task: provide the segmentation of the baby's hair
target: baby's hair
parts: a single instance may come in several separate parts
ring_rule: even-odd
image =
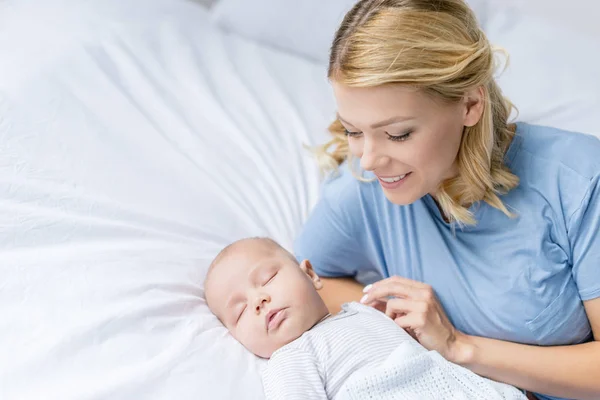
[[[249,242],[254,241],[270,246],[274,250],[278,250],[282,251],[295,262],[297,263],[296,259],[290,252],[285,249],[278,243],[272,239],[267,237],[250,237],[248,238],[240,239],[228,245],[221,250],[213,260],[210,265],[205,279],[204,285],[206,288],[206,282],[208,282],[210,276],[216,265],[217,265],[231,253],[238,245]]]

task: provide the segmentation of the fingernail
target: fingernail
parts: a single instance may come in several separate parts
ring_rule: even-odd
[[[363,293],[367,293],[372,287],[374,285],[371,284],[367,285],[365,288],[364,286]]]
[[[368,297],[368,295],[365,295],[361,298],[360,303],[363,303],[363,305],[366,301]]]

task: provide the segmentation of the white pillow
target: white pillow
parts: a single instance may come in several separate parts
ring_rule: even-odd
[[[325,62],[328,57],[329,50],[335,31],[346,13],[356,1],[352,0],[294,0],[290,1],[280,0],[221,0],[213,9],[213,15],[217,23],[225,29],[245,37],[282,50],[316,61]]]
[[[498,81],[504,92],[519,109],[519,120],[570,130],[600,135],[600,76],[597,72],[600,64],[600,41],[592,36],[527,12],[514,13],[508,10],[494,14],[488,21],[485,30],[491,42],[506,49],[510,57],[508,68],[500,74]]]
[[[226,30],[256,41],[315,61],[324,62],[328,61],[329,51],[334,35],[344,16],[358,0],[220,0],[212,10],[212,14],[217,24]],[[486,0],[468,0],[483,25],[487,19],[489,4]]]
[[[600,38],[555,22],[536,14],[517,1],[467,0],[492,43],[507,49],[511,58],[510,66],[500,77],[499,82],[504,91],[519,108],[519,120],[600,135],[600,76],[596,72],[600,63]],[[352,0],[220,0],[212,13],[212,18],[222,27],[236,34],[273,47],[323,63],[327,62],[331,43],[335,32],[344,15],[356,1]]]

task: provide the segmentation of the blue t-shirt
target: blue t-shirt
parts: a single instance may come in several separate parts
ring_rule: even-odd
[[[600,140],[591,136],[545,127],[518,123],[515,137],[505,157],[506,164],[520,179],[519,186],[500,198],[516,216],[512,219],[483,201],[471,207],[479,224],[462,228],[446,223],[429,194],[411,205],[399,206],[388,201],[377,181],[365,183],[357,180],[346,167],[325,183],[322,196],[296,242],[295,251],[298,259],[309,259],[319,275],[327,277],[353,276],[358,278],[400,276],[427,283],[432,286],[454,326],[466,334],[534,345],[569,345],[592,340],[592,332],[582,301],[600,297]]]

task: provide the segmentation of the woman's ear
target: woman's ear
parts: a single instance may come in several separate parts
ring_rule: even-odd
[[[304,273],[306,273],[312,282],[316,290],[318,290],[322,289],[323,285],[321,280],[319,276],[315,273],[309,260],[304,260],[300,263],[300,267]]]
[[[483,114],[485,103],[485,93],[484,89],[481,85],[480,87],[471,90],[466,93],[464,98],[465,110],[463,125],[469,127],[476,125],[480,120]]]

